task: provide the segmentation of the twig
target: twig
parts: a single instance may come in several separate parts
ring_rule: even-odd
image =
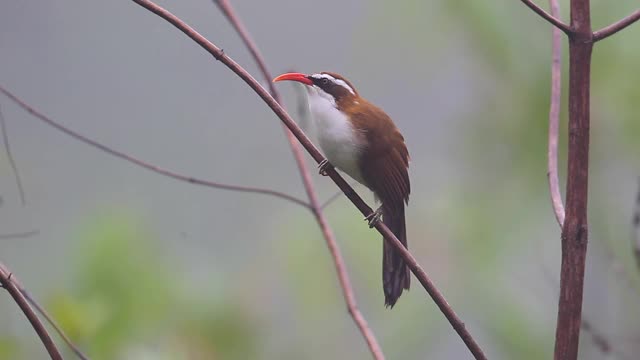
[[[97,149],[151,171],[165,176],[190,183],[207,187],[247,193],[255,193],[273,196],[295,203],[304,207],[310,209],[309,204],[302,200],[288,194],[273,190],[260,188],[234,185],[221,183],[199,179],[181,174],[165,169],[159,167],[141,160],[102,144],[77,132],[68,128],[46,116],[1,86],[0,87],[0,92],[6,96],[25,110],[43,122],[68,135]]]
[[[39,234],[39,230],[31,230],[31,231],[12,233],[0,234],[0,239],[9,239],[26,238],[34,236]]]
[[[50,357],[54,360],[61,360],[63,359],[59,351],[44,326],[40,321],[35,313],[23,295],[13,282],[12,277],[12,273],[0,262],[0,285],[8,291],[25,315],[40,338]]]
[[[353,289],[347,272],[345,263],[332,231],[324,215],[314,186],[299,143],[290,131],[282,124],[296,162],[316,220],[321,230],[333,260],[348,311],[362,334],[374,359],[383,360],[384,356],[382,349],[364,317],[359,310]],[[281,104],[279,93],[271,81],[272,77],[261,54],[249,33],[235,12],[229,1],[225,0],[216,0],[215,2],[231,23],[238,33],[254,58],[269,87],[269,92],[277,102]]]
[[[593,41],[596,42],[604,39],[608,37],[629,26],[640,19],[640,9],[638,9],[628,16],[615,23],[593,33]]]
[[[591,335],[591,338],[595,346],[605,355],[611,353],[611,346],[608,340],[601,334],[595,331],[595,330],[589,321],[583,317],[581,326],[583,331]]]
[[[343,191],[339,191],[335,193],[327,199],[325,201],[321,206],[320,208],[324,210],[327,207],[333,202],[339,198],[343,195]],[[352,188],[354,185],[356,184],[352,184]]]
[[[25,193],[19,173],[18,169],[13,156],[11,150],[5,118],[2,110],[0,106],[0,128],[2,132],[2,141],[11,167],[14,174],[15,179],[19,194],[20,199],[23,206],[26,205],[26,200]]]
[[[561,228],[564,222],[565,214],[559,183],[558,172],[558,147],[559,119],[561,99],[561,72],[562,66],[561,57],[562,47],[560,29],[552,27],[552,57],[551,80],[551,93],[549,117],[548,144],[548,162],[547,173],[552,206],[558,223]],[[558,0],[549,0],[552,17],[559,17],[559,9]]]
[[[44,317],[47,322],[63,340],[66,344],[80,359],[85,360],[89,359],[66,335],[44,308],[35,300],[15,275],[11,275],[10,279],[11,281],[24,297],[36,310],[39,313]],[[4,271],[5,273],[9,273],[6,267],[0,262],[0,271]]]
[[[541,8],[530,0],[521,0],[524,4],[543,18],[568,35],[572,35],[572,30],[570,26],[567,25],[557,18],[557,16],[552,15],[546,12]]]
[[[292,132],[318,164],[325,159],[322,155],[288,114],[250,74],[212,43],[177,17],[158,5],[148,0],[132,0],[136,3],[164,19],[181,31],[208,52],[217,60],[221,62],[241,78],[246,84],[250,86]],[[401,255],[414,274],[429,294],[472,353],[478,359],[486,359],[486,357],[463,323],[409,251],[404,247],[396,237],[381,221],[374,226],[383,236],[385,240],[391,243]],[[327,174],[354,204],[364,216],[372,215],[372,210],[334,169],[328,169]]]
[[[635,208],[632,222],[633,228],[632,247],[637,266],[640,270],[640,187],[636,198]]]
[[[14,276],[12,280],[23,295],[36,310],[44,317],[47,322],[63,340],[68,347],[73,351],[76,356],[82,360],[88,360],[89,358],[68,338],[64,332],[53,319],[46,311],[31,295],[21,284]]]

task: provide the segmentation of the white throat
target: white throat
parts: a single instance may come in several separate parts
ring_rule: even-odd
[[[363,148],[362,137],[358,134],[345,114],[336,108],[336,102],[334,97],[316,86],[307,86],[308,102],[314,128],[320,147],[331,164],[343,171],[359,182],[364,184],[359,165],[359,155]]]

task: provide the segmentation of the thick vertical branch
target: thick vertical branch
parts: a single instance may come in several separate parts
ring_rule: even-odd
[[[569,77],[569,126],[566,215],[562,231],[562,255],[560,281],[560,291],[554,356],[556,360],[568,360],[577,359],[581,321],[583,290],[588,234],[587,211],[590,114],[590,67],[592,48],[592,34],[590,16],[589,0],[571,0],[571,25],[573,32],[569,39],[570,72]]]

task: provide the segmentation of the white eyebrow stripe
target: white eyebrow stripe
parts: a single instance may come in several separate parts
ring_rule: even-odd
[[[355,93],[353,89],[344,81],[340,79],[337,79],[332,76],[328,74],[314,74],[310,76],[314,78],[315,79],[320,79],[325,78],[333,82],[338,85],[343,87],[348,90],[351,94],[355,95]]]

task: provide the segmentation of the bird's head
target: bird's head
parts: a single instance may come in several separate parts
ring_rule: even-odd
[[[299,82],[305,85],[308,92],[309,96],[319,96],[330,102],[335,106],[341,102],[358,97],[358,93],[348,80],[336,73],[328,72],[315,73],[310,75],[292,72],[280,75],[273,79],[273,82],[285,81],[286,80]]]

